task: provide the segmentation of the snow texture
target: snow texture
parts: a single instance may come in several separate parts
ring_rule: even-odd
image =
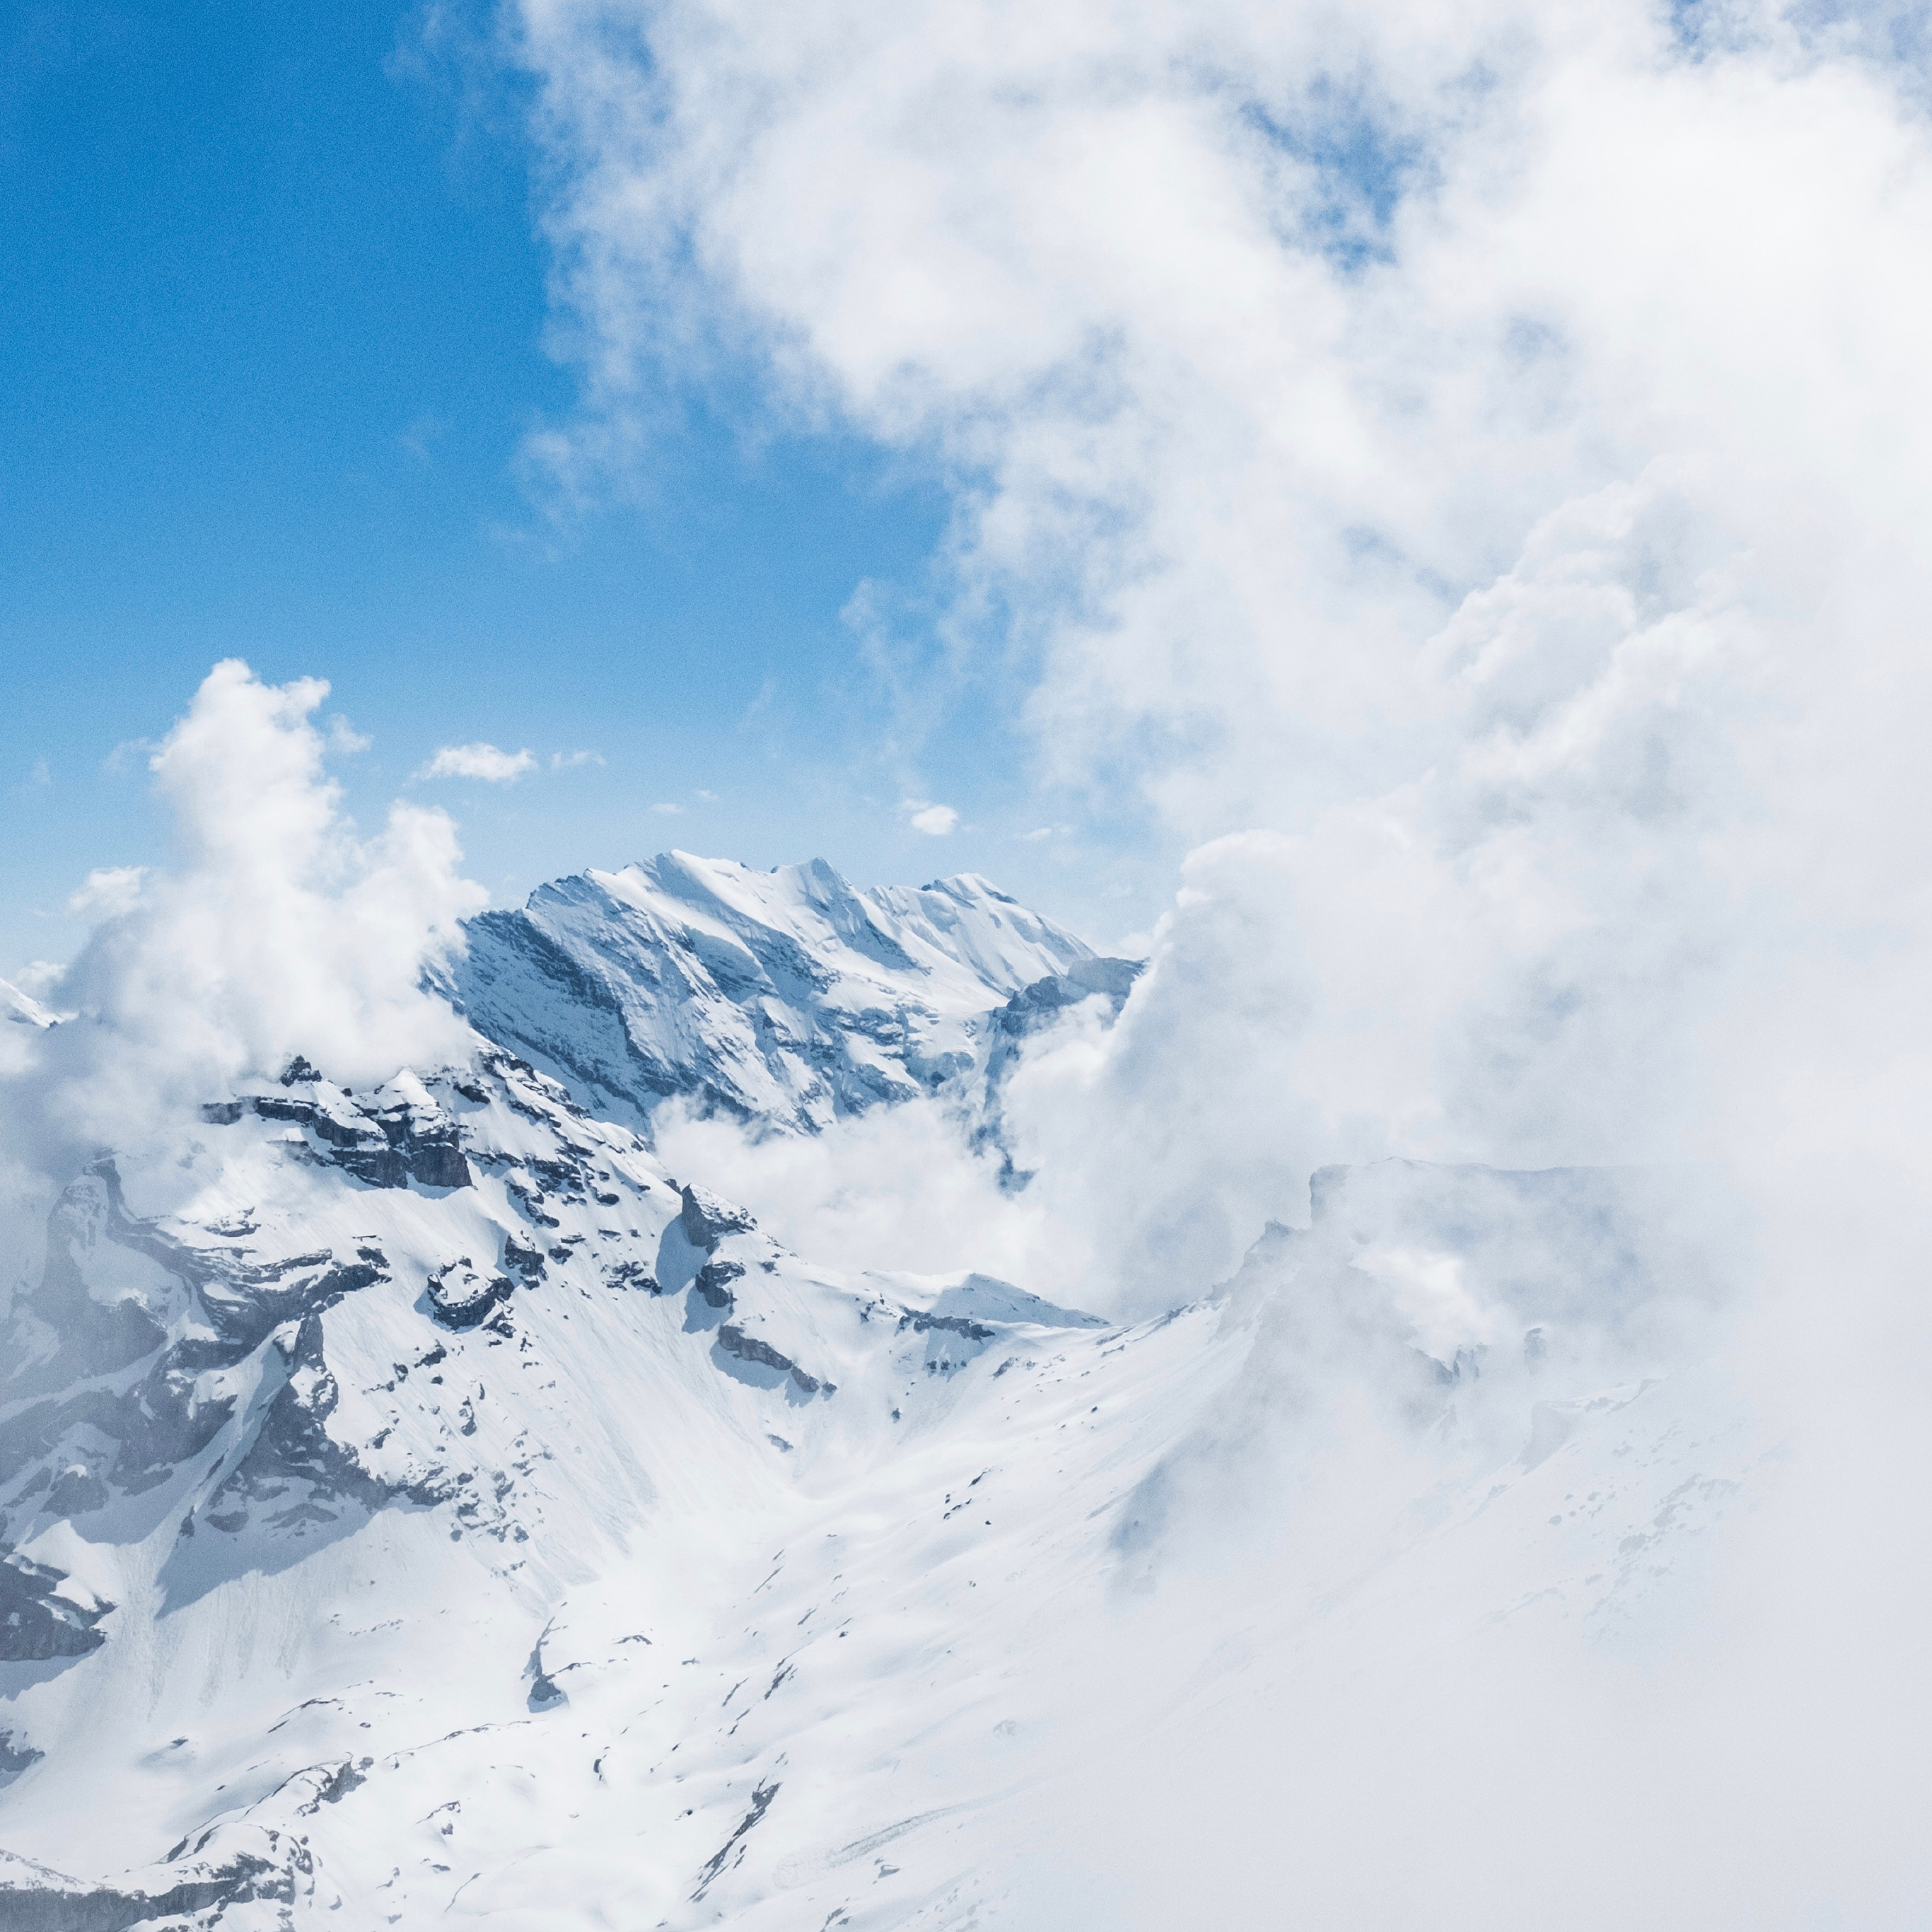
[[[1097,963],[1084,942],[970,874],[918,887],[856,890],[821,860],[765,872],[674,851],[613,873],[594,870],[541,887],[520,912],[484,914],[468,926],[468,954],[454,976],[454,994],[478,1029],[562,1082],[592,1111],[640,1126],[668,1096],[787,1132],[812,1132],[838,1116],[930,1092],[970,1072],[980,1056],[986,1016],[1031,986]]]
[[[352,1092],[305,1060],[208,1100],[172,1144],[96,1158],[65,1187],[6,1307],[0,1419],[0,1928],[637,1927],[964,1927],[1014,1907],[1030,1820],[1124,1742],[1098,1665],[1106,1634],[1159,1598],[1178,1532],[1262,1404],[1312,1410],[1335,1363],[1397,1407],[1412,1435],[1461,1445],[1425,1519],[1395,1513],[1376,1534],[1352,1616],[1385,1619],[1450,1574],[1432,1643],[1529,1601],[1618,1640],[1641,1624],[1687,1549],[1748,1489],[1761,1448],[1743,1428],[1688,1432],[1649,1318],[1666,1268],[1628,1177],[1384,1166],[1318,1175],[1308,1228],[1270,1229],[1222,1292],[1130,1327],[983,1275],[839,1274],[785,1250],[743,1206],[665,1172],[632,1124],[598,1116],[686,1093],[792,1131],[938,1082],[976,1053],[968,1023],[1000,1006],[1015,1038],[1067,1001],[1050,976],[1124,1000],[1132,979],[975,879],[859,895],[820,865],[765,874],[676,856],[545,888],[525,914],[479,921],[460,992],[477,1033],[470,1060]],[[1319,1642],[1330,1608],[1287,1592],[1249,1641],[1288,1654]],[[1175,1680],[1166,1721],[1229,1694],[1226,1660]]]

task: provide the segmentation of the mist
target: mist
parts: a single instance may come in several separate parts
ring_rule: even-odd
[[[1066,1718],[1126,1698],[1119,1729],[1063,1768],[1014,1888],[1022,1923],[1266,1923],[1906,1924],[1922,1914],[1927,1875],[1910,1852],[1926,1676],[1894,1611],[1928,1581],[1916,1376],[1927,1359],[1916,1204],[1926,1196],[1927,562],[1932,144],[1912,22],[1880,9],[1319,7],[814,9],[779,20],[732,4],[526,0],[517,38],[557,171],[550,215],[585,394],[582,420],[533,452],[581,488],[658,390],[750,369],[776,421],[851,428],[952,478],[954,525],[934,567],[958,648],[1018,657],[1039,782],[1079,814],[1128,789],[1190,853],[1126,1010],[1034,1042],[1005,1103],[1024,1193],[1001,1197],[937,1124],[734,1156],[743,1188],[791,1180],[911,1266],[962,1266],[971,1234],[1036,1292],[1147,1316],[1234,1282],[1270,1222],[1306,1226],[1310,1178],[1333,1163],[1400,1159],[1543,1171],[1589,1164],[1654,1176],[1673,1242],[1645,1286],[1644,1342],[1595,1331],[1524,1382],[1529,1318],[1442,1237],[1350,1256],[1348,1282],[1389,1334],[1331,1346],[1283,1309],[1309,1291],[1292,1267],[1265,1292],[1246,1394],[1221,1435],[1183,1456],[1113,1643],[1070,1660]],[[1702,1583],[1603,1621],[1522,1610],[1480,1529],[1418,1540],[1413,1513],[1532,1483],[1533,1418],[1652,1383],[1658,1440],[1702,1438],[1737,1508],[1713,1510]],[[1413,1354],[1484,1361],[1480,1426],[1466,1387],[1424,1426],[1404,1406]],[[1427,1579],[1371,1612],[1334,1580],[1401,1561]]]

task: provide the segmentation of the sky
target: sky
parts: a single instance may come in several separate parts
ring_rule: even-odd
[[[580,376],[555,342],[526,76],[497,55],[488,20],[382,4],[73,5],[28,0],[0,11],[0,431],[9,459],[0,470],[0,974],[70,956],[84,928],[67,902],[96,868],[164,864],[171,851],[146,760],[216,661],[239,656],[271,681],[317,676],[365,748],[332,760],[357,822],[375,826],[397,796],[436,799],[458,818],[471,872],[503,904],[548,877],[676,846],[767,865],[822,854],[864,881],[980,869],[1085,920],[1106,920],[1089,866],[1046,853],[1025,757],[998,690],[964,678],[909,710],[880,668],[872,603],[892,613],[902,657],[935,649],[920,606],[950,506],[930,468],[833,428],[782,424],[747,403],[748,375],[729,368],[661,388],[644,460],[568,500],[530,468],[528,440],[577,410]],[[506,784],[417,778],[439,747],[482,742],[532,753],[538,769]],[[948,836],[913,830],[914,812],[939,804],[959,815]],[[1145,922],[1144,892],[1114,926]]]

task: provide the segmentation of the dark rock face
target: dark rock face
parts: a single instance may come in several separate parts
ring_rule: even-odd
[[[698,1274],[693,1285],[696,1292],[713,1309],[730,1310],[734,1300],[729,1284],[742,1277],[746,1271],[742,1264],[727,1260],[709,1262]]]
[[[545,1262],[542,1252],[534,1245],[512,1234],[506,1238],[502,1254],[502,1267],[518,1276],[526,1287],[533,1286],[544,1276]]]
[[[10,1731],[0,1730],[0,1790],[3,1790],[43,1758],[44,1754],[20,1738]]]
[[[209,1498],[201,1518],[214,1529],[233,1533],[259,1512],[271,1528],[291,1531],[335,1521],[345,1501],[376,1508],[390,1495],[348,1449],[329,1436],[325,1424],[339,1402],[339,1388],[325,1360],[321,1320],[314,1314],[304,1318],[292,1342],[286,1345],[286,1378],[267,1407],[247,1453]]]
[[[731,1357],[788,1375],[803,1394],[811,1396],[823,1388],[828,1395],[836,1392],[836,1385],[812,1376],[789,1358],[756,1336],[749,1335],[729,1322],[719,1327],[715,1345]]]
[[[750,1232],[757,1227],[753,1216],[706,1189],[686,1185],[680,1190],[682,1202],[681,1221],[685,1235],[693,1247],[710,1249],[727,1234]]]
[[[514,1293],[514,1283],[501,1274],[486,1280],[476,1274],[466,1260],[448,1264],[430,1279],[427,1290],[432,1317],[440,1325],[454,1331],[477,1327]]]
[[[83,1655],[104,1644],[106,1636],[95,1627],[114,1606],[110,1604],[86,1609],[57,1592],[65,1573],[32,1562],[16,1552],[0,1561],[0,1660],[40,1661]]]
[[[313,1151],[324,1163],[335,1166],[372,1186],[400,1189],[414,1182],[425,1187],[460,1188],[474,1184],[457,1126],[436,1106],[400,1102],[376,1109],[343,1094],[312,1090],[310,1094],[260,1094],[202,1106],[202,1118],[210,1125],[232,1125],[248,1112],[263,1120],[297,1125],[314,1136]],[[284,1088],[316,1082],[320,1076],[299,1058],[281,1078]]]
[[[130,1892],[106,1886],[87,1887],[46,1871],[40,1883],[0,1885],[0,1925],[8,1932],[134,1932],[134,1928],[186,1924],[193,1915],[256,1900],[292,1906],[296,1895],[297,1874],[306,1875],[312,1864],[304,1848],[296,1844],[284,1864],[246,1853],[212,1870],[204,1864],[201,1873],[157,1893]]]
[[[663,1292],[658,1281],[640,1262],[626,1262],[612,1264],[603,1270],[604,1281],[614,1288],[638,1290],[656,1296]]]

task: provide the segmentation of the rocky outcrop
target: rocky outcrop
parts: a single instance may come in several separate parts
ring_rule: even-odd
[[[32,1562],[16,1552],[0,1559],[0,1661],[38,1661],[79,1657],[98,1648],[107,1640],[97,1626],[115,1606],[90,1600],[83,1602],[61,1588],[69,1580],[62,1571]]]
[[[750,1214],[705,1188],[686,1185],[681,1189],[681,1224],[686,1238],[694,1247],[710,1250],[727,1234],[754,1231],[757,1222]]]

